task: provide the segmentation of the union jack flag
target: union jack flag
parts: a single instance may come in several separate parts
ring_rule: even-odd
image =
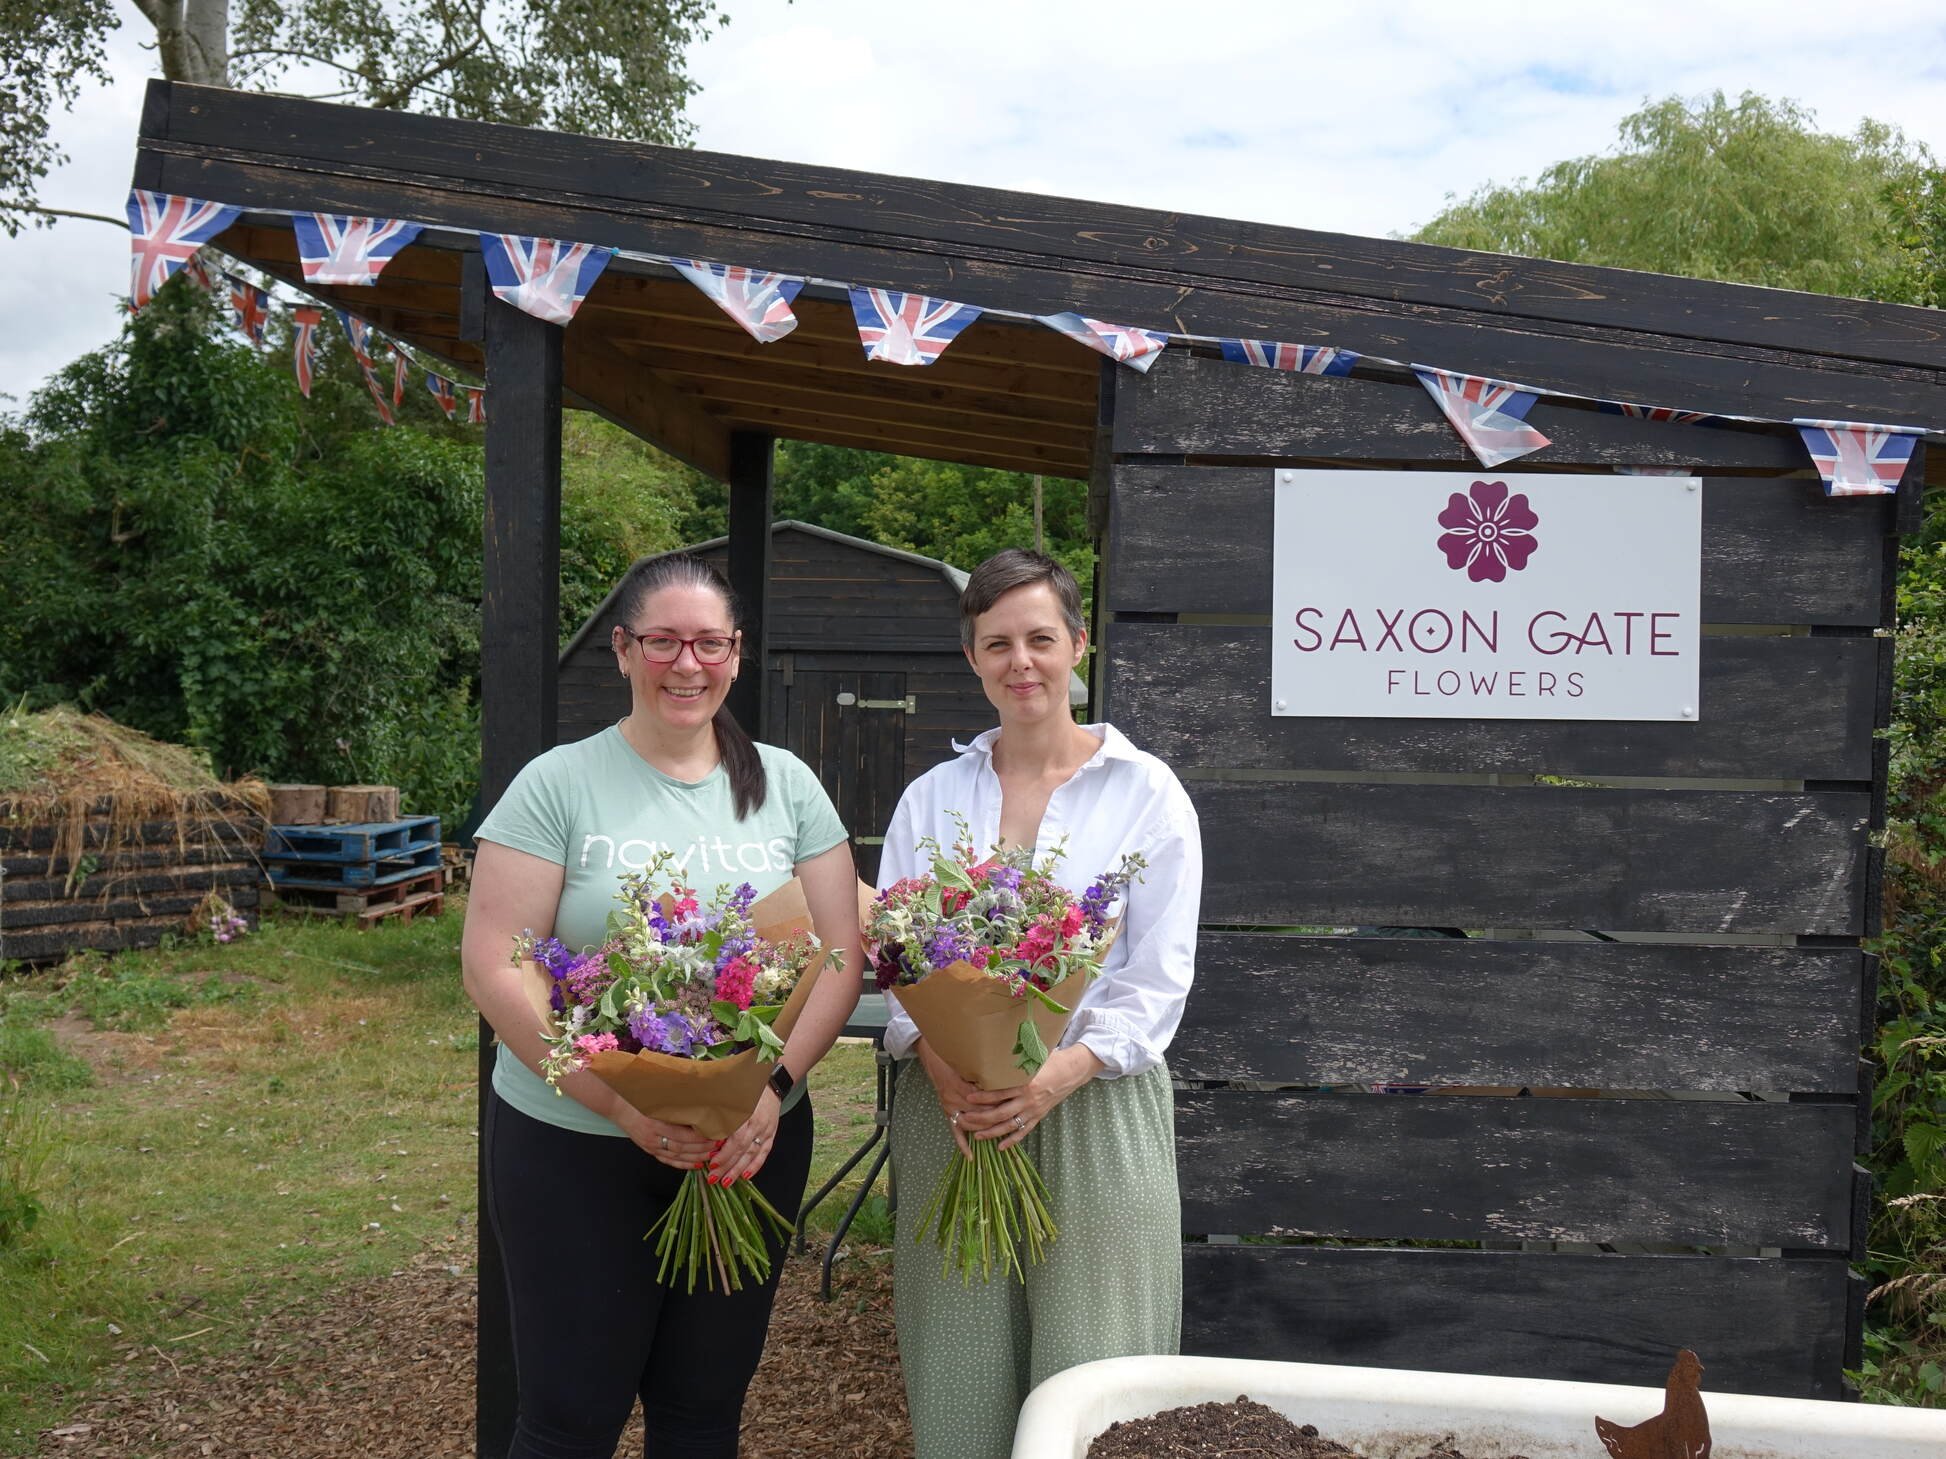
[[[454,382],[435,373],[428,372],[426,382],[428,390],[449,420],[453,419],[457,408],[457,401]]]
[[[254,345],[261,347],[265,341],[265,331],[268,323],[270,298],[266,290],[246,280],[226,273],[223,277],[227,287],[234,328]]]
[[[485,391],[483,387],[466,387],[468,402],[467,424],[485,425],[487,419],[484,399]]]
[[[184,277],[190,282],[207,293],[213,294],[217,293],[217,280],[203,252],[199,250],[186,261],[181,271]]]
[[[1910,461],[1915,444],[1923,432],[1914,428],[1834,421],[1798,420],[1794,422],[1823,481],[1827,497],[1896,493]]]
[[[790,333],[799,324],[790,306],[804,285],[804,279],[739,266],[671,258],[670,263],[760,343],[771,343]]]
[[[1648,406],[1616,401],[1597,401],[1598,407],[1604,413],[1619,414],[1635,418],[1668,423],[1694,423],[1715,419],[1710,413],[1689,411],[1666,407]]]
[[[369,373],[374,367],[371,340],[371,326],[342,310],[337,311],[355,359]]]
[[[240,209],[182,196],[135,189],[130,192],[126,209],[131,235],[131,310],[140,310],[168,278],[185,265],[198,248],[226,229],[239,216]]]
[[[395,407],[401,406],[405,395],[408,378],[409,358],[404,351],[394,347],[393,351],[394,363],[394,375],[392,395],[392,402]]]
[[[1242,339],[1218,339],[1224,360],[1235,363],[1315,375],[1347,375],[1360,356],[1356,352],[1331,347],[1299,345],[1274,341]]]
[[[369,364],[361,364],[361,372],[379,415],[384,424],[391,426],[395,424],[395,418],[391,404],[375,368]]]
[[[298,244],[303,275],[306,283],[332,285],[373,285],[387,263],[420,234],[423,225],[398,220],[320,213],[298,213],[292,219]]]
[[[612,256],[612,250],[583,243],[508,234],[479,234],[490,286],[496,297],[546,322],[567,325]]]
[[[295,371],[301,394],[308,399],[311,394],[316,360],[321,348],[316,332],[321,323],[323,311],[319,308],[299,307],[292,310]]]
[[[1414,365],[1412,369],[1447,419],[1484,466],[1491,468],[1549,445],[1549,439],[1523,421],[1537,395],[1507,382]]]
[[[924,366],[935,360],[956,337],[982,314],[979,307],[914,294],[853,286],[848,290],[859,335],[868,360],[881,360],[903,366]]]
[[[1098,321],[1073,312],[1038,317],[1040,322],[1117,361],[1145,374],[1166,346],[1168,338],[1166,333]]]

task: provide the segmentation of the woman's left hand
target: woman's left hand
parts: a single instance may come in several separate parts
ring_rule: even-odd
[[[1020,1142],[1066,1097],[1093,1079],[1105,1067],[1099,1058],[1080,1044],[1055,1051],[1026,1084],[994,1091],[974,1090],[969,1097],[974,1105],[963,1114],[959,1128],[971,1139],[997,1140],[1002,1151]]]
[[[722,1147],[711,1157],[706,1178],[715,1184],[727,1186],[740,1179],[753,1178],[762,1167],[773,1149],[781,1111],[781,1102],[774,1091],[766,1087],[760,1096],[756,1108],[743,1125],[722,1143]]]

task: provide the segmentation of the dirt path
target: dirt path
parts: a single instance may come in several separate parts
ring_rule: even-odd
[[[131,1357],[70,1419],[42,1436],[42,1454],[153,1459],[329,1459],[456,1459],[473,1455],[474,1284],[469,1270],[452,1270],[471,1254],[430,1253],[406,1272],[340,1289],[326,1301],[292,1306],[267,1293],[249,1343],[222,1358],[171,1357],[154,1350]],[[786,1265],[765,1358],[746,1404],[744,1459],[897,1459],[910,1453],[910,1437],[893,1336],[889,1262],[840,1262],[831,1303],[817,1299],[819,1269],[816,1249]],[[639,1413],[617,1453],[642,1454]],[[124,1387],[142,1389],[139,1400],[122,1396]]]

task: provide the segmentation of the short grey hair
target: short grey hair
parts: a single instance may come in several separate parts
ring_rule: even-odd
[[[972,571],[959,599],[960,628],[963,647],[972,649],[975,619],[992,608],[1003,595],[1017,588],[1045,582],[1053,589],[1065,624],[1074,642],[1079,643],[1085,631],[1079,587],[1072,573],[1056,559],[1044,553],[1022,548],[1010,548],[993,555]]]

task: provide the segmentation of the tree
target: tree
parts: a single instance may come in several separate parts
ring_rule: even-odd
[[[1616,151],[1558,162],[1532,183],[1492,184],[1449,206],[1413,236],[1419,241],[1461,248],[1893,301],[1910,299],[1912,274],[1892,228],[1891,194],[1914,186],[1926,171],[1927,153],[1891,128],[1866,120],[1850,138],[1819,133],[1805,107],[1746,93],[1733,105],[1720,92],[1696,102],[1673,97],[1649,104],[1623,120]]]
[[[154,29],[160,69],[165,78],[217,86],[270,87],[295,72],[332,76],[320,98],[657,142],[683,143],[691,133],[682,111],[695,86],[685,72],[684,49],[717,21],[712,0],[325,0],[134,0]],[[30,215],[48,216],[34,203],[38,183],[64,157],[51,139],[51,118],[74,103],[83,77],[108,81],[106,38],[119,24],[111,0],[0,0],[0,226],[13,235]]]

